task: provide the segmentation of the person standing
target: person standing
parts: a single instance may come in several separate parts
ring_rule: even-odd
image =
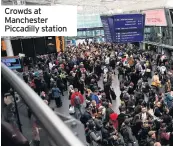
[[[110,96],[110,89],[111,91],[110,84],[111,86],[110,82],[106,81],[108,80],[106,78],[104,81],[104,91],[106,95],[106,99],[111,103],[112,103],[112,100]]]
[[[55,100],[57,107],[61,107],[62,105],[61,97],[60,94],[61,96],[61,91],[60,90],[55,83],[52,89],[52,98],[55,99]]]
[[[75,88],[75,92],[71,95],[71,105],[74,106],[75,111],[75,115],[76,119],[80,119],[80,118],[82,114],[81,107],[82,109],[82,104],[84,103],[84,99],[83,95],[79,92],[77,88]]]

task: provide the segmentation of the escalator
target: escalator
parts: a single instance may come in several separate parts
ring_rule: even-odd
[[[52,111],[52,110],[28,85],[11,70],[2,63],[1,64],[2,78],[2,82],[1,84],[4,89],[2,89],[2,95],[1,104],[2,112],[1,116],[2,120],[1,126],[2,130],[1,135],[3,140],[2,145],[14,146],[19,145],[27,146],[30,145],[35,145],[35,142],[33,140],[33,122],[35,121],[39,122],[39,128],[38,126],[39,132],[40,144],[38,145],[45,146],[77,146],[75,145],[81,146],[86,143],[84,129],[83,125],[77,120],[70,116],[65,116],[60,113]],[[14,125],[10,119],[7,119],[10,113],[13,117],[13,121],[17,123]],[[28,118],[28,109],[32,111],[32,115],[31,119]],[[13,92],[8,93],[11,88]],[[9,105],[13,105],[13,112],[11,109],[12,107]],[[11,108],[6,112],[7,107]],[[6,100],[4,101],[4,95]],[[8,96],[8,102],[7,100]]]

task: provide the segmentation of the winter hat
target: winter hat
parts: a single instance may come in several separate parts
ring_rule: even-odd
[[[117,120],[118,116],[118,114],[116,113],[111,113],[113,114],[109,114],[111,115],[109,116],[112,121],[113,121]]]
[[[133,88],[134,85],[132,81],[130,84],[130,86],[132,86]]]
[[[69,88],[72,89],[73,89],[73,85],[70,85]]]
[[[148,135],[151,136],[157,131],[150,131],[149,130]]]

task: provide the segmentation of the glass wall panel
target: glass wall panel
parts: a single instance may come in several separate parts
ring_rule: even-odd
[[[153,27],[145,27],[145,41],[149,41],[159,43],[170,45],[173,45],[173,27],[155,27],[151,26]]]
[[[96,30],[96,36],[100,36],[101,34],[101,30]]]
[[[148,41],[161,43],[161,40],[162,36],[161,27],[146,27],[145,30],[145,40]]]
[[[77,27],[80,28],[89,28],[98,27],[102,27],[101,18],[100,20],[100,15],[92,14],[94,15],[88,14],[78,14],[77,21]]]

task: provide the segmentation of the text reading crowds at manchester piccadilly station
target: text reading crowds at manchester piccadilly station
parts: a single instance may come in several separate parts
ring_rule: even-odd
[[[173,0],[57,0],[15,0],[9,1],[5,0],[1,0],[1,93],[1,145],[4,146],[173,146]]]

